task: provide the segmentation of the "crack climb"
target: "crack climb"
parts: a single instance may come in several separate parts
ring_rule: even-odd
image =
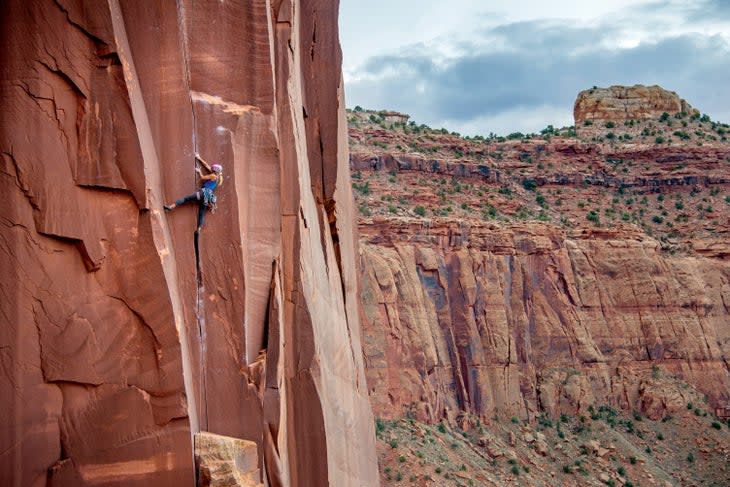
[[[204,431],[208,429],[208,409],[206,376],[207,372],[207,356],[203,281],[200,250],[200,234],[196,231],[194,235],[194,244],[196,268],[196,316],[198,328],[198,335],[200,359],[200,373],[199,377],[201,408],[200,428]],[[184,69],[188,95],[190,101],[192,122],[192,132],[193,154],[198,155],[197,126],[197,120],[192,90],[190,54],[184,0],[177,0],[178,21],[180,28]],[[198,163],[194,159],[194,165]]]
[[[207,431],[208,421],[207,386],[206,382],[207,366],[207,344],[204,301],[204,289],[201,265],[200,246],[200,233],[196,231],[194,234],[194,244],[196,268],[196,316],[197,320],[200,345],[200,383],[202,400],[203,416],[201,419],[201,427]]]

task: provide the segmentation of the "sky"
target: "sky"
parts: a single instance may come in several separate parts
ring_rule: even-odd
[[[465,135],[479,135],[537,132],[549,124],[559,127],[573,125],[573,105],[579,91],[596,86],[656,84],[674,92],[714,120],[730,123],[730,0],[442,0],[340,0],[340,37],[343,53],[343,67],[347,108],[386,109],[411,114],[411,119],[435,128],[444,127]]]

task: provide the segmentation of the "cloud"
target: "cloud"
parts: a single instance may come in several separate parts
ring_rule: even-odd
[[[730,3],[726,0],[701,0],[691,5],[691,9],[690,20],[717,20],[730,21]]]
[[[728,38],[720,34],[680,34],[668,36],[638,34],[620,24],[600,24],[568,27],[557,21],[537,20],[500,25],[475,33],[473,41],[462,41],[452,49],[436,51],[424,44],[409,46],[398,53],[373,57],[359,67],[346,85],[348,106],[360,105],[369,108],[399,110],[410,114],[419,122],[434,125],[443,121],[454,124],[446,127],[466,134],[486,133],[499,130],[533,132],[550,123],[559,125],[571,111],[577,92],[594,86],[657,84],[678,93],[697,108],[720,120],[730,120],[730,101],[723,96],[730,73],[727,61],[730,51]],[[722,1],[704,0],[701,5],[729,10]],[[548,117],[554,110],[556,117],[541,120],[532,114]]]

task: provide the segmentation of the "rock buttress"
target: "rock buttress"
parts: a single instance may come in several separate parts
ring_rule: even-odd
[[[192,433],[202,431],[257,442],[261,470],[271,485],[376,485],[377,477],[373,430],[360,349],[355,254],[335,4],[314,1],[193,2],[36,1],[2,3],[0,159],[4,184],[0,239],[3,325],[0,329],[1,391],[4,412],[0,440],[0,473],[5,485],[193,485]],[[194,152],[226,168],[216,214],[209,215],[196,247],[194,207],[183,207],[167,215],[161,205],[196,190]]]

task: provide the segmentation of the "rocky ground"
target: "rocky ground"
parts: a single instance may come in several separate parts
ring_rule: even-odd
[[[376,420],[381,479],[384,485],[527,486],[641,486],[725,486],[730,475],[730,424],[713,418],[700,394],[686,384],[669,377],[658,378],[668,387],[681,388],[693,398],[674,414],[653,420],[637,412],[624,412],[605,405],[594,405],[585,415],[554,418],[543,415],[530,423],[514,417],[495,417],[486,422],[460,417],[460,425],[426,424],[407,418],[392,421]]]

